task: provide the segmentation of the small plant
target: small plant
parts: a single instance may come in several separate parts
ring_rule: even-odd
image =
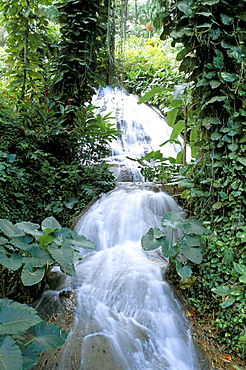
[[[0,299],[0,369],[28,370],[38,363],[41,353],[49,349],[54,349],[61,346],[65,342],[67,335],[65,331],[55,324],[44,321],[38,316],[36,310],[25,304],[21,304],[8,299]]]
[[[63,273],[73,276],[75,275],[74,264],[76,247],[91,248],[95,248],[95,244],[83,236],[79,235],[74,231],[67,228],[63,228],[55,218],[51,216],[43,220],[41,227],[41,231],[39,224],[28,222],[22,222],[14,224],[5,219],[0,219],[0,231],[5,236],[0,236],[0,262],[1,278],[0,285],[2,298],[12,295],[25,286],[26,287],[36,285],[39,292],[44,286],[48,274],[54,266],[59,266]]]
[[[203,257],[200,242],[197,236],[210,233],[210,230],[204,227],[200,221],[195,219],[182,219],[179,215],[174,212],[168,212],[163,217],[161,221],[161,226],[168,229],[166,232],[158,228],[150,228],[148,232],[142,237],[141,242],[143,249],[147,251],[156,249],[161,247],[162,253],[163,256],[175,261],[176,270],[181,279],[181,283],[192,282],[192,268],[190,262],[197,264],[201,264]],[[177,238],[175,235],[179,231],[182,235]]]

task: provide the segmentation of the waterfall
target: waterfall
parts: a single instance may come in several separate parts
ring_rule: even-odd
[[[114,88],[108,87],[99,89],[92,102],[98,109],[97,113],[104,115],[109,112],[115,118],[110,122],[115,124],[116,128],[120,131],[120,137],[111,143],[111,156],[107,158],[107,162],[116,165],[112,170],[118,179],[118,181],[126,181],[141,182],[143,179],[133,162],[126,157],[139,158],[153,151],[160,150],[164,157],[168,159],[169,157],[176,158],[177,153],[181,151],[183,142],[182,137],[179,136],[178,139],[181,145],[173,143],[167,142],[172,132],[172,127],[168,126],[164,118],[158,110],[145,104],[138,104],[139,97],[129,93],[124,88]],[[190,157],[190,151],[187,147],[188,157]],[[164,146],[160,147],[162,143],[166,143]]]
[[[120,183],[116,189],[100,197],[78,221],[75,228],[77,232],[92,240],[97,246],[97,250],[89,253],[81,248],[81,253],[84,257],[76,266],[77,278],[68,278],[67,285],[76,291],[77,304],[73,327],[57,359],[58,369],[101,370],[199,370],[200,366],[193,343],[189,323],[181,309],[168,283],[163,280],[163,272],[168,264],[158,250],[151,252],[144,252],[141,247],[141,237],[151,227],[160,227],[160,220],[166,212],[172,211],[182,214],[182,210],[171,196],[163,192],[156,192],[145,188],[141,185],[127,182],[126,184]],[[101,111],[112,111],[112,101],[116,103],[117,125],[123,134],[120,142],[115,142],[112,147],[112,156],[140,155],[147,150],[153,150],[158,138],[160,143],[165,141],[165,122],[149,107],[141,106],[141,116],[135,97],[118,90],[108,89],[109,95],[105,89],[100,91],[95,100],[101,104]],[[155,133],[156,138],[152,139],[151,127],[159,127]],[[169,146],[169,155],[181,149]],[[144,122],[148,114],[154,117],[152,122]],[[123,101],[125,106],[123,114],[121,105]],[[138,122],[138,113],[142,118]],[[134,132],[127,132],[132,127]],[[153,122],[157,119],[161,122]],[[108,101],[110,107],[106,106]]]

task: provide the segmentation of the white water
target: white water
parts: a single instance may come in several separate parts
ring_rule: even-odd
[[[160,220],[165,213],[171,210],[182,214],[182,211],[173,198],[163,192],[155,192],[133,184],[121,184],[117,189],[101,197],[79,220],[76,226],[76,231],[90,239],[96,243],[98,250],[88,254],[81,250],[85,257],[76,267],[77,279],[69,282],[77,291],[77,306],[73,329],[70,333],[60,357],[59,369],[102,370],[196,370],[200,369],[192,341],[189,324],[169,286],[163,279],[162,275],[167,263],[161,256],[159,251],[146,254],[141,247],[141,237],[151,227],[160,227]],[[128,146],[128,153],[140,155],[141,150],[139,145]],[[117,150],[119,155],[125,155],[116,143]],[[126,137],[133,137],[129,134],[125,133]],[[131,118],[131,110],[127,113]],[[143,124],[144,114],[141,118]]]
[[[106,160],[119,166],[112,169],[120,181],[126,181],[121,179],[121,173],[125,178],[130,167],[131,174],[128,181],[143,181],[133,162],[126,158],[126,156],[133,158],[140,158],[153,151],[160,150],[165,158],[176,158],[178,152],[183,149],[180,145],[167,142],[164,146],[160,147],[160,145],[169,140],[172,131],[172,127],[168,126],[164,118],[158,110],[145,104],[138,104],[139,99],[136,95],[130,94],[123,88],[115,88],[108,87],[104,88],[100,88],[97,95],[94,95],[93,104],[99,107],[98,112],[103,115],[110,113],[112,117],[116,117],[109,123],[115,123],[116,128],[120,131],[121,137],[111,143],[111,157]],[[182,145],[183,141],[180,136],[179,140]],[[189,148],[186,149],[189,153]]]

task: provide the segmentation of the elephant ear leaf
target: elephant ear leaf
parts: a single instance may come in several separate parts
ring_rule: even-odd
[[[9,334],[14,334],[28,329],[32,326],[40,322],[41,318],[39,317],[34,309],[26,305],[22,305],[12,301],[6,299],[2,299],[0,303],[0,335]]]
[[[9,369],[22,370],[23,368],[23,357],[20,349],[14,340],[9,336],[5,336],[1,338],[0,339],[0,369]]]
[[[33,338],[31,342],[30,346],[32,346],[33,350],[38,350],[39,352],[43,352],[50,349],[54,349],[60,347],[65,341],[67,337],[67,333],[57,325],[53,323],[49,323],[45,321],[42,321],[36,325],[32,326],[28,331],[28,332]]]
[[[146,251],[148,251],[153,250],[158,248],[164,244],[166,240],[166,236],[165,235],[160,229],[156,228],[150,228],[148,232],[144,235],[143,236],[141,240],[142,248]]]
[[[61,229],[61,226],[59,222],[52,216],[50,217],[48,217],[43,220],[41,226],[42,230],[49,229],[55,230],[56,229]]]

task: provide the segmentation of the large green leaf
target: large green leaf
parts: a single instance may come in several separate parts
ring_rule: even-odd
[[[5,237],[0,237],[0,245],[6,245],[4,244],[8,243],[8,239],[4,238]]]
[[[184,129],[184,127],[185,125],[183,120],[178,121],[174,126],[170,137],[170,140],[176,140],[180,134]]]
[[[222,285],[215,288],[212,288],[211,291],[220,296],[225,296],[229,294],[230,292],[230,288],[227,286],[222,286]]]
[[[34,365],[35,365],[39,362],[41,353],[33,348],[31,348],[33,347],[29,345],[27,346],[22,346],[21,348],[23,359],[23,370],[27,370],[32,369]]]
[[[42,230],[44,230],[48,228],[52,229],[53,230],[57,229],[61,229],[61,226],[59,222],[52,216],[50,217],[48,217],[43,220],[41,226]]]
[[[183,246],[190,247],[200,247],[200,241],[195,237],[188,234],[183,233],[185,234],[183,234],[183,239],[180,240],[182,246],[182,242],[184,242]]]
[[[49,246],[48,249],[51,255],[58,264],[65,267],[69,267],[73,262],[74,256],[74,252],[69,242],[64,242],[60,248],[58,246],[52,245]]]
[[[150,228],[148,232],[141,238],[141,244],[143,249],[147,251],[156,249],[166,243],[166,236],[160,229],[156,228]]]
[[[24,232],[33,236],[37,236],[42,235],[42,232],[39,230],[38,229],[40,228],[39,224],[37,224],[29,222],[21,222],[16,224],[16,226],[20,229],[24,231]]]
[[[72,234],[74,239],[69,240],[72,245],[80,247],[87,249],[95,249],[96,247],[96,245],[92,241],[88,239],[84,236],[83,235],[79,235],[75,232]]]
[[[180,100],[173,99],[171,102],[171,107],[167,114],[167,120],[168,126],[169,126],[173,127],[175,123],[176,118],[180,108],[181,108],[182,104],[182,101]]]
[[[30,286],[36,284],[42,280],[44,276],[45,272],[45,269],[38,269],[34,271],[33,270],[33,265],[30,260],[29,262],[26,263],[22,270],[21,277],[22,281],[25,286]]]
[[[201,221],[193,219],[188,219],[184,220],[184,228],[186,233],[191,234],[195,234],[199,235],[212,233],[210,232],[212,231],[208,229],[203,226]]]
[[[16,271],[21,267],[22,263],[22,257],[16,253],[13,253],[9,259],[4,253],[0,253],[0,264],[1,264],[5,267],[13,271]]]
[[[176,269],[178,274],[182,279],[185,282],[189,276],[190,277],[192,275],[192,271],[191,267],[187,264],[182,266],[180,262],[176,260]]]
[[[181,251],[185,256],[187,258],[194,263],[199,264],[200,264],[203,258],[202,253],[201,254],[202,249],[201,248],[197,248],[185,247],[187,248],[182,248]]]
[[[3,370],[11,370],[9,369],[18,370],[22,370],[23,366],[23,357],[20,349],[15,342],[10,336],[5,336],[1,338],[0,339],[0,369]]]
[[[25,251],[29,250],[31,246],[29,243],[31,243],[33,241],[33,237],[27,236],[24,236],[20,237],[15,237],[11,239],[11,244],[17,248],[22,250]]]
[[[178,251],[178,247],[173,246],[172,248],[170,245],[170,243],[168,239],[167,238],[162,246],[162,254],[163,256],[168,258],[172,257],[176,255]]]
[[[11,237],[23,236],[24,234],[24,232],[18,228],[18,227],[12,224],[13,223],[5,219],[0,219],[0,229],[6,236]]]
[[[51,323],[47,323],[46,321],[41,321],[40,323],[36,325],[31,327],[28,331],[29,334],[34,337],[31,341],[31,344],[28,345],[32,347],[33,351],[34,350],[42,352],[50,349],[54,349],[61,346],[65,341],[67,337],[67,335],[65,331],[55,324]]]
[[[0,305],[0,334],[12,334],[27,330],[29,328],[34,325],[35,325],[41,321],[41,318],[37,314],[35,310],[28,306],[19,304],[19,306],[9,304],[11,305]]]
[[[50,265],[55,261],[51,258],[50,254],[41,248],[36,246],[32,246],[29,250],[31,257],[23,257],[23,261],[30,263],[31,266],[32,264],[32,267],[41,267],[46,265]]]
[[[153,88],[148,92],[144,94],[144,96],[139,99],[138,104],[141,104],[146,102],[150,99],[155,95],[163,92],[168,89],[164,88],[166,87],[155,87]]]
[[[161,225],[164,227],[168,227],[175,230],[183,228],[183,224],[184,220],[180,218],[180,216],[176,213],[172,211],[167,213],[166,213],[161,220]]]
[[[47,234],[41,235],[40,234],[39,241],[40,245],[43,246],[52,242],[55,238],[55,237],[46,233]],[[50,230],[49,228],[48,230]]]

